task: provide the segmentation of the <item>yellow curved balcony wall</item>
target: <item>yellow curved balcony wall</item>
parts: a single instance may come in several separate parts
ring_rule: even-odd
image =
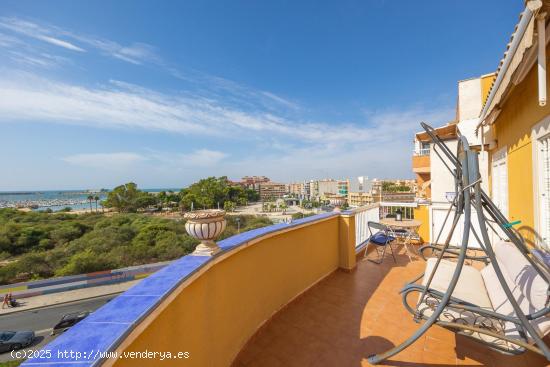
[[[354,228],[354,216],[335,215],[323,219],[263,236],[213,259],[184,282],[132,331],[117,348],[118,352],[167,351],[172,353],[189,352],[189,358],[184,360],[133,359],[118,359],[105,361],[104,365],[127,366],[156,366],[160,364],[172,366],[229,366],[251,336],[280,309],[313,285],[340,267],[351,268],[355,267]]]

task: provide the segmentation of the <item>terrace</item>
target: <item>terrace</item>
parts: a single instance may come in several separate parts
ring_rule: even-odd
[[[425,261],[417,257],[411,263],[401,247],[395,264],[389,256],[381,266],[362,260],[361,249],[368,234],[365,230],[366,221],[379,219],[381,207],[377,204],[351,211],[326,213],[288,223],[283,223],[239,234],[218,243],[222,251],[212,256],[185,256],[146,279],[103,307],[47,346],[50,357],[29,359],[22,365],[135,366],[158,366],[159,359],[127,358],[107,358],[103,352],[129,353],[158,352],[189,353],[189,358],[169,360],[169,365],[204,366],[354,366],[368,365],[366,358],[371,354],[384,351],[411,335],[419,327],[403,307],[398,292],[404,283],[423,272]],[[545,359],[532,353],[515,356],[505,356],[439,327],[435,326],[411,347],[383,363],[390,366],[452,366],[456,365],[515,366],[545,366]],[[72,355],[59,355],[65,351],[77,352]]]

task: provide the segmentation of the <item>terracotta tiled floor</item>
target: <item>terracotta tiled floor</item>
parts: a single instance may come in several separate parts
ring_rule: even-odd
[[[264,326],[258,332],[240,353],[234,363],[234,367],[309,366],[322,367],[369,366],[366,356],[384,351],[401,342],[411,335],[419,327],[402,305],[398,292],[405,283],[421,273],[424,268],[424,260],[416,259],[410,264],[402,248],[397,257],[397,264],[388,256],[382,266],[366,261],[359,261],[356,271],[349,273],[339,271],[331,275],[291,303]],[[383,366],[423,366],[440,367],[461,365],[468,366],[519,366],[532,367],[548,365],[544,359],[531,352],[518,356],[506,356],[490,350],[467,338],[455,334],[438,326],[434,326],[408,349],[384,362]]]

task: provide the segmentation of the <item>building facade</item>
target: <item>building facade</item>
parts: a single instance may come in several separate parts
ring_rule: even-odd
[[[356,207],[367,205],[374,203],[374,201],[372,193],[368,192],[349,192],[348,195],[348,202],[349,206]]]
[[[529,245],[548,248],[550,243],[550,105],[546,102],[547,87],[549,80],[547,70],[538,66],[545,65],[550,47],[547,46],[549,29],[544,13],[550,11],[550,4],[546,0],[541,2],[542,7],[532,12],[525,11],[520,20],[521,27],[516,28],[511,40],[514,45],[504,56],[484,104],[478,127],[483,136],[483,147],[488,151],[487,174],[484,178],[489,184],[491,197],[510,222],[521,221],[515,228],[521,233]]]
[[[263,182],[258,184],[258,191],[260,195],[260,199],[263,201],[269,201],[281,198],[287,193],[287,189],[286,184],[282,183],[277,183],[269,181],[270,182]]]

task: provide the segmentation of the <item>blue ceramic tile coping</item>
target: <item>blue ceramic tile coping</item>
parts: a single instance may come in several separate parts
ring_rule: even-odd
[[[213,257],[203,256],[184,256],[144,279],[139,283],[101,307],[84,320],[41,349],[51,352],[50,358],[36,358],[25,361],[21,366],[35,366],[39,365],[50,366],[61,365],[69,367],[76,366],[94,366],[100,364],[99,354],[111,351],[130,333],[133,328],[159,304],[170,293],[182,282],[219,254]],[[218,242],[219,247],[223,250],[220,254],[234,249],[254,239],[283,230],[339,215],[335,212],[328,212],[296,220],[290,223],[282,223],[241,233]],[[72,356],[63,354],[63,352],[74,352]]]

